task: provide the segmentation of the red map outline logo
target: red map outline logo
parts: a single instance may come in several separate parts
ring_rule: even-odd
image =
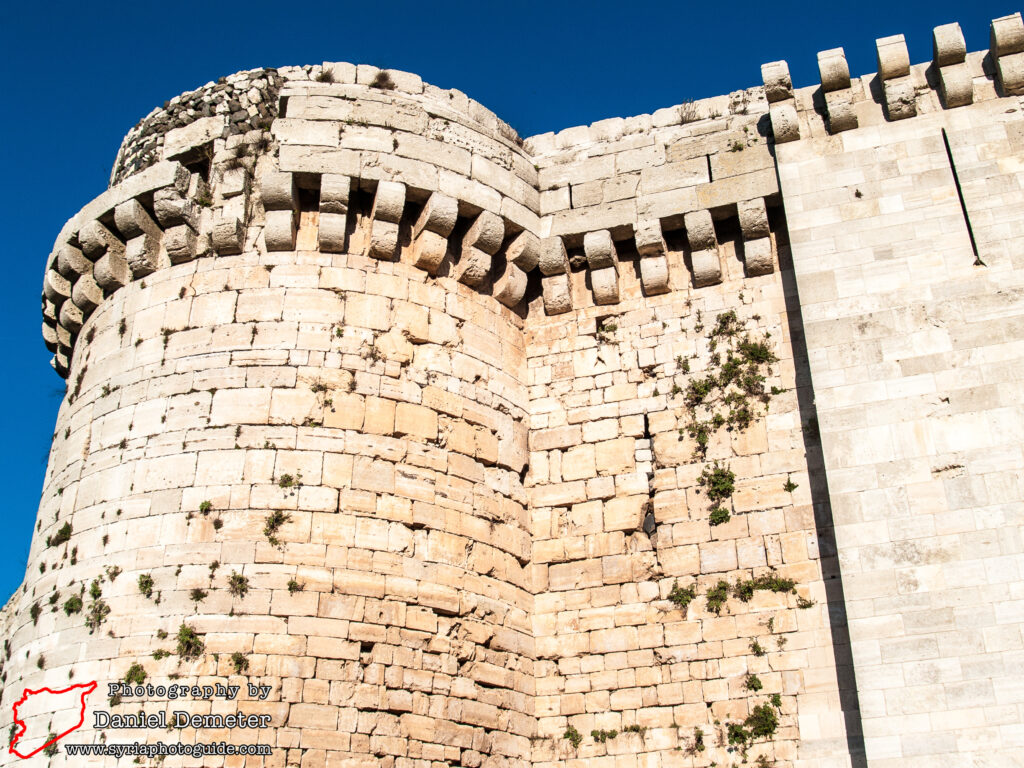
[[[83,725],[86,706],[85,697],[97,687],[96,680],[86,684],[76,684],[64,689],[54,690],[45,687],[38,690],[25,689],[20,700],[13,704],[13,714],[15,725],[19,727],[9,745],[9,752],[24,760],[33,756]],[[78,723],[70,728],[51,739],[27,755],[22,754],[15,749],[15,745],[20,737],[24,735],[27,730],[27,724],[18,718],[18,708],[28,700],[29,695],[34,695],[46,692],[55,695],[67,693],[76,689],[84,689],[80,697],[81,709]]]

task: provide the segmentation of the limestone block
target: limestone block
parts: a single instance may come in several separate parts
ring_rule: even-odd
[[[175,187],[166,187],[154,191],[154,212],[157,220],[162,227],[166,228],[182,224],[186,224],[198,232],[200,215],[199,208],[192,201],[185,197]]]
[[[939,90],[943,105],[947,108],[953,108],[973,103],[973,80],[966,61],[955,65],[944,66],[939,69]]]
[[[395,412],[394,432],[397,436],[406,435],[425,440],[436,440],[438,433],[438,420],[437,413],[432,409],[419,405],[402,402],[398,402]]]
[[[506,249],[506,259],[517,266],[523,272],[528,272],[537,266],[539,260],[540,246],[540,240],[531,232],[524,230],[514,237]]]
[[[118,252],[123,256],[124,244],[108,229],[98,221],[94,220],[86,223],[79,231],[79,242],[83,251],[89,259],[95,261],[109,251]]]
[[[635,231],[635,241],[638,253],[642,257],[665,255],[667,249],[660,222],[656,219],[638,221]]]
[[[424,229],[413,242],[411,252],[412,261],[415,266],[426,271],[430,274],[436,274],[444,260],[447,253],[448,245],[447,236]]]
[[[487,252],[472,246],[464,245],[458,261],[453,270],[454,276],[458,281],[471,286],[478,286],[486,280],[492,264],[492,256]]]
[[[58,305],[67,299],[71,293],[71,284],[69,280],[58,273],[57,271],[51,269],[46,272],[44,279],[43,295],[48,299]]]
[[[707,209],[685,213],[684,218],[684,224],[690,248],[694,251],[703,250],[716,247],[717,243],[715,231],[711,215]]]
[[[999,82],[1004,94],[1013,95],[1024,93],[1024,53],[1017,53],[1003,56],[996,61]]]
[[[771,240],[768,236],[762,238],[745,241],[743,245],[746,276],[754,276],[768,274],[774,271]]]
[[[117,250],[109,250],[97,260],[94,269],[94,276],[96,283],[108,293],[126,285],[129,280],[129,270],[125,255],[124,248]]]
[[[103,291],[97,283],[92,272],[81,276],[75,282],[72,291],[72,301],[87,314],[94,310],[103,301]]]
[[[849,69],[843,48],[842,47],[819,52],[817,57],[822,89],[826,93],[850,88],[850,78]]]
[[[584,238],[584,248],[589,268],[593,270],[608,268],[618,269],[618,258],[616,249],[610,233],[607,229],[587,233]]]
[[[567,275],[569,271],[569,262],[564,243],[560,237],[550,237],[542,240],[538,264],[542,275],[549,276],[561,274]]]
[[[173,159],[181,156],[194,148],[224,137],[227,126],[227,115],[217,115],[196,120],[187,125],[168,131],[164,139],[163,157],[167,159]]]
[[[167,229],[164,234],[163,242],[164,248],[171,263],[176,264],[190,261],[195,258],[197,249],[197,237],[195,232],[189,225],[181,224]]]
[[[757,198],[737,204],[739,223],[745,240],[753,240],[769,236],[769,230],[767,213],[763,198]]]
[[[131,199],[120,204],[115,207],[115,224],[120,233],[126,240],[144,235],[149,235],[159,240],[161,233],[161,229],[138,200]]]
[[[790,101],[779,104],[773,104],[770,108],[770,118],[774,139],[777,144],[798,140],[800,136],[799,120],[794,103]]]
[[[55,262],[56,269],[61,275],[70,280],[75,280],[80,275],[91,274],[93,265],[91,261],[87,259],[80,249],[67,243],[63,243],[58,247]]]
[[[61,325],[76,334],[80,331],[85,319],[83,311],[71,301],[65,301],[61,307],[59,317]]]
[[[504,223],[501,217],[488,211],[483,211],[478,216],[468,230],[462,241],[463,249],[467,247],[480,250],[490,255],[494,255],[500,248],[504,238]]]
[[[494,282],[494,297],[505,306],[513,309],[523,299],[527,286],[527,273],[511,261],[507,261],[503,274]]]
[[[322,174],[321,179],[319,206],[322,222],[324,214],[347,215],[349,205],[351,186],[351,180],[348,176],[337,174]]]
[[[858,127],[858,119],[849,90],[825,92],[825,97],[828,115],[829,132],[833,134]]]
[[[1020,12],[995,19],[991,22],[990,33],[990,50],[993,58],[999,58],[1011,54],[1024,52],[1024,25]]]
[[[332,213],[323,211],[323,201],[321,197],[321,211],[318,226],[318,246],[321,252],[340,253],[345,251],[348,217],[343,213]]]
[[[643,291],[648,295],[657,295],[670,291],[668,262],[666,256],[647,256],[640,259],[640,274]]]
[[[412,236],[415,241],[424,230],[446,237],[450,235],[456,223],[458,214],[458,204],[457,199],[435,192],[429,198],[413,227]]]
[[[916,116],[917,112],[916,101],[916,93],[910,76],[891,80],[883,82],[883,88],[886,105],[887,119],[894,121]]]
[[[404,208],[406,193],[405,185],[400,182],[390,181],[380,181],[377,187],[371,215],[372,220],[397,224],[401,219]]]
[[[378,259],[390,261],[395,258],[397,248],[399,231],[399,224],[382,220],[372,220],[369,225],[369,231],[365,251],[367,256]]]
[[[943,67],[964,62],[966,55],[966,44],[959,23],[952,23],[935,27],[933,31],[933,61],[937,67]]]
[[[125,257],[132,275],[136,278],[142,277],[152,273],[169,263],[163,253],[159,237],[154,237],[148,234],[144,234],[128,240],[125,249]]]
[[[884,81],[909,75],[910,69],[909,55],[904,35],[900,34],[878,39],[876,45],[879,77]]]
[[[218,187],[219,194],[225,199],[239,196],[245,192],[248,176],[248,171],[243,167],[225,170]]]
[[[546,315],[555,315],[567,312],[572,309],[572,300],[568,274],[564,273],[542,277],[542,292]]]
[[[43,296],[43,314],[44,318],[53,322],[56,323],[57,319],[58,309],[57,305],[51,300]]]
[[[293,174],[279,171],[268,171],[259,178],[260,194],[265,211],[280,210],[294,211],[298,209],[298,193]]]
[[[790,75],[787,62],[781,60],[762,64],[761,70],[767,101],[771,104],[789,99],[793,97],[792,81]]]
[[[44,339],[44,343],[47,349],[52,352],[56,351],[58,347],[58,341],[56,327],[52,324],[45,321],[42,325],[42,334]]]
[[[265,217],[264,234],[266,245],[268,251],[283,251],[294,250],[295,246],[296,230],[295,213],[289,208],[288,210],[267,210]]]
[[[595,303],[599,305],[619,303],[618,272],[617,267],[606,267],[590,271],[590,277]]]
[[[62,350],[58,350],[55,354],[51,361],[51,363],[58,374],[63,377],[67,377],[70,369],[70,359],[66,353]]]
[[[694,250],[691,255],[695,287],[702,287],[720,283],[722,279],[721,265],[717,247],[701,250]]]
[[[220,216],[214,222],[212,232],[212,244],[215,251],[222,255],[231,255],[241,253],[244,240],[245,229],[241,220],[235,216]]]

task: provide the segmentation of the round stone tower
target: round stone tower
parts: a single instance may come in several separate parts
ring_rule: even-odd
[[[519,305],[526,276],[511,260],[536,261],[536,191],[536,172],[513,131],[459,92],[434,89],[411,75],[336,65],[322,68],[242,73],[178,98],[148,116],[124,141],[108,189],[64,226],[48,262],[44,287],[44,335],[68,387],[58,418],[25,585],[10,604],[4,711],[22,689],[100,681],[86,724],[69,741],[98,744],[91,711],[269,714],[267,728],[175,728],[168,742],[271,746],[271,757],[226,760],[228,765],[323,765],[328,752],[348,765],[384,765],[398,757],[436,764],[525,764],[534,730],[529,538],[522,481],[526,464],[526,362]],[[107,704],[107,682],[241,684],[237,699],[114,694]],[[110,740],[154,742],[159,730],[108,730]],[[28,722],[28,734],[59,731],[60,711],[47,723]],[[266,686],[264,695],[248,696],[247,681]],[[486,180],[473,175],[476,163],[486,163]]]

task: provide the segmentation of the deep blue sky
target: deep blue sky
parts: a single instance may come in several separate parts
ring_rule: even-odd
[[[959,20],[971,51],[987,48],[989,20],[1019,9],[1004,2],[883,2],[864,0],[849,3],[739,2],[473,2],[244,2],[139,2],[130,3],[10,2],[0,14],[0,55],[6,75],[0,129],[5,177],[0,189],[0,220],[6,277],[2,394],[8,425],[2,445],[6,531],[0,539],[0,601],[22,580],[49,444],[64,384],[50,369],[40,334],[39,300],[44,261],[63,222],[104,189],[122,136],[145,114],[174,95],[242,69],[344,60],[412,71],[437,86],[459,88],[492,109],[525,136],[617,116],[627,116],[759,84],[761,63],[786,58],[797,87],[817,83],[816,52],[843,45],[855,75],[876,71],[874,39],[897,33],[906,34],[913,63],[930,59],[932,27]]]

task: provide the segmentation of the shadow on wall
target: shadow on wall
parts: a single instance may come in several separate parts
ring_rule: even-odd
[[[867,768],[858,695],[851,650],[843,587],[834,535],[833,520],[821,445],[799,300],[789,245],[785,218],[780,208],[768,210],[772,218],[772,231],[777,233],[778,254],[794,360],[797,396],[807,463],[822,577],[825,586],[833,652],[848,748],[853,768]]]

